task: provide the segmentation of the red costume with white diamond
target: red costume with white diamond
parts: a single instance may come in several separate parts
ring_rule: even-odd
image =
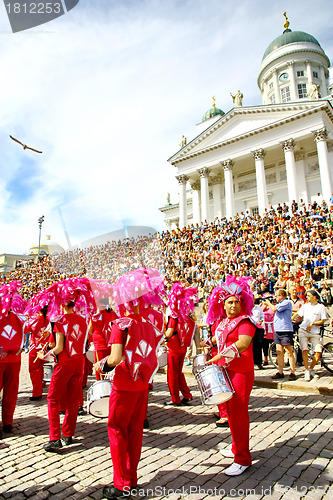
[[[248,409],[249,399],[254,380],[254,368],[252,348],[252,341],[250,345],[246,350],[241,353],[240,357],[233,359],[225,369],[228,374],[235,391],[233,397],[225,402],[229,424],[232,436],[232,451],[235,455],[234,462],[241,465],[249,466],[252,462],[251,455],[249,449],[249,416]],[[245,335],[253,337],[255,332],[255,327],[248,316],[239,316],[232,319],[225,318],[221,321],[215,331],[218,348],[220,353],[225,347],[231,346],[238,340],[240,335]]]
[[[66,411],[62,427],[63,436],[70,437],[74,435],[78,412],[79,402],[82,401],[82,370],[84,359],[85,346],[88,332],[88,328],[87,323],[84,317],[75,313],[70,313],[63,316],[59,321],[55,323],[54,332],[61,332],[65,338],[64,348],[58,357],[58,361],[53,372],[48,393],[48,410],[50,430],[49,429],[50,441],[61,439],[59,410],[61,402],[66,401]]]
[[[125,357],[115,368],[109,404],[108,433],[110,444],[110,448],[113,465],[113,485],[120,490],[127,491],[137,485],[137,469],[141,454],[143,424],[146,414],[148,399],[148,384],[158,367],[156,351],[162,336],[154,327],[141,316],[137,314],[131,314],[114,322],[111,333],[110,344],[122,344]]]
[[[37,354],[44,346],[44,345],[54,341],[51,329],[51,325],[48,319],[44,317],[42,313],[41,314],[27,321],[25,328],[25,333],[31,333],[29,351],[29,372],[32,384],[32,396],[37,397],[41,396],[43,391],[43,366],[46,361],[38,358]]]
[[[19,377],[21,362],[21,351],[23,347],[24,337],[23,328],[26,317],[20,314],[10,313],[4,316],[0,320],[0,390],[3,389],[2,408],[2,419],[3,425],[11,425],[13,421],[13,417],[17,400],[19,385]]]

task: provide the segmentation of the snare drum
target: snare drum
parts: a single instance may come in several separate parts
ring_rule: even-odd
[[[202,403],[208,405],[217,405],[228,400],[233,396],[234,390],[228,376],[227,372],[219,365],[208,365],[203,369],[196,372],[195,377],[200,390]]]
[[[46,382],[50,382],[53,373],[54,367],[54,363],[45,363],[43,366],[43,381]]]
[[[157,352],[157,359],[159,364],[159,368],[161,368],[167,365],[167,351],[165,347],[163,346],[159,346]]]
[[[95,363],[95,352],[94,345],[95,344],[91,343],[88,349],[85,354],[85,355],[87,358],[91,363]]]
[[[199,371],[204,369],[206,365],[205,364],[207,360],[208,359],[206,354],[205,353],[201,353],[194,357],[193,362],[193,366],[192,370],[195,375],[198,371]]]
[[[90,414],[96,417],[103,418],[108,417],[109,407],[109,397],[111,393],[112,385],[111,380],[101,380],[96,382],[88,389],[87,396],[87,409]]]

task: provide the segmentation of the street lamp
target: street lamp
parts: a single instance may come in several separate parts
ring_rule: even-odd
[[[38,261],[39,263],[40,255],[40,247],[41,235],[41,231],[42,225],[44,221],[44,216],[42,216],[38,219],[39,229],[39,235],[38,252]]]

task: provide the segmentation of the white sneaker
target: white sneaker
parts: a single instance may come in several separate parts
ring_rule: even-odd
[[[310,369],[310,374],[314,379],[318,379],[319,377],[319,376],[315,371]]]
[[[306,381],[310,381],[311,379],[311,375],[309,370],[305,370],[304,379]]]
[[[245,466],[240,464],[234,463],[232,465],[223,471],[224,473],[225,474],[229,476],[237,476],[243,473],[246,469],[250,467],[251,466]]]
[[[234,458],[234,454],[230,448],[222,448],[224,449],[220,449],[219,451],[223,457],[228,458]]]

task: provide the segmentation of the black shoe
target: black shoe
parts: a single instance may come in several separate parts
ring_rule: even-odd
[[[276,374],[271,377],[271,379],[275,380],[278,379],[282,379],[284,378],[284,374],[280,374],[278,371]]]
[[[79,406],[78,411],[78,415],[85,415],[86,413],[83,407],[84,406]]]
[[[297,377],[294,373],[290,373],[289,377],[289,381],[293,381],[297,380]]]
[[[228,419],[223,418],[222,420],[221,418],[222,422],[218,421],[216,423],[216,427],[222,427],[226,428],[229,427]]]
[[[181,404],[186,405],[194,399],[192,397],[188,399],[187,398],[183,398],[181,401]]]
[[[171,401],[167,402],[164,402],[164,405],[167,406],[181,406],[181,403],[175,403]]]
[[[62,444],[60,439],[52,441],[50,441],[42,446],[46,450],[44,451],[53,452],[58,452],[58,450],[62,448]]]
[[[40,396],[33,396],[29,397],[29,400],[32,401],[38,401],[42,399],[42,395]]]
[[[118,489],[113,485],[109,486],[105,486],[103,489],[103,497],[109,499],[118,499],[127,498],[127,500],[130,496],[130,490],[126,491],[123,491]]]
[[[72,444],[73,440],[72,436],[63,436],[62,434],[62,439],[66,445],[70,445]]]
[[[264,361],[263,364],[263,366],[268,366],[268,361]]]
[[[10,424],[6,425],[2,425],[4,426],[2,428],[5,433],[12,433],[12,425]]]
[[[263,365],[257,365],[257,369],[261,370],[265,370],[264,369]]]
[[[143,424],[143,428],[145,429],[149,429],[150,426],[149,425],[148,419],[145,419]]]

